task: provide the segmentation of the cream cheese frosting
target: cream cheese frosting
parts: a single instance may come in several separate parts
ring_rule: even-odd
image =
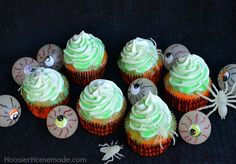
[[[68,40],[66,47],[64,50],[64,60],[66,64],[72,64],[77,70],[82,71],[86,71],[90,69],[97,69],[99,68],[102,61],[104,55],[105,49],[104,45],[101,40],[95,37],[91,34],[87,33],[83,31],[78,35],[75,34],[72,38]]]
[[[120,69],[124,72],[132,73],[141,74],[147,71],[153,67],[157,64],[159,58],[158,56],[158,52],[154,43],[150,40],[137,37],[138,38],[136,38],[132,40],[127,43],[126,44],[120,54],[120,56],[118,60],[118,65]]]
[[[187,59],[183,60],[178,60],[172,68],[170,72],[170,75],[169,82],[174,89],[183,93],[188,94],[193,94],[207,90],[207,86],[209,85],[209,69],[207,65],[204,60],[200,57],[196,55],[192,54],[194,55],[188,55]]]
[[[79,110],[82,115],[87,119],[94,119],[92,118],[101,119],[108,119],[121,110],[123,106],[123,94],[119,87],[113,82],[109,80],[99,79],[93,81],[88,85],[87,85],[82,93],[81,93],[79,101],[80,110]]]

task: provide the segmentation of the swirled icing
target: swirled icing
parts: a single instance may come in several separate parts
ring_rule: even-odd
[[[150,91],[148,96],[146,96],[134,105],[133,105],[131,109],[131,113],[129,117],[129,126],[132,130],[137,131],[138,131],[143,138],[147,138],[147,139],[159,134],[163,129],[163,128],[167,131],[171,129],[172,125],[172,116],[167,105],[166,104],[161,98],[156,95],[153,95]],[[166,133],[164,137],[168,137],[168,133]]]
[[[34,69],[36,70],[26,75],[26,78],[21,89],[26,95],[26,99],[30,101],[31,102],[37,102],[54,101],[57,99],[58,95],[64,91],[64,88],[68,93],[68,88],[65,88],[64,80],[60,73],[54,70],[54,69],[39,67]]]
[[[108,119],[113,116],[113,114],[117,113],[122,109],[123,105],[123,94],[122,92],[114,82],[107,80],[102,79],[98,79],[93,81],[88,85],[87,85],[82,93],[81,93],[79,101],[80,110],[79,110],[84,117],[88,119],[94,119],[92,118],[103,119]]]
[[[132,40],[127,43],[126,44],[120,54],[120,58],[118,60],[118,65],[121,70],[128,73],[133,72],[137,74],[141,74],[147,71],[156,65],[158,60],[159,59],[158,54],[156,47],[152,41],[150,40],[137,37],[136,39]]]
[[[204,60],[200,57],[196,55],[192,54],[194,55],[188,55],[187,59],[182,61],[178,60],[176,64],[175,64],[170,72],[170,75],[169,82],[174,89],[183,93],[188,94],[193,94],[199,92],[201,92],[207,90],[207,86],[209,85],[209,69],[207,65]]]
[[[91,34],[86,33],[83,31],[78,35],[75,34],[72,38],[68,40],[66,47],[64,50],[64,60],[66,64],[72,64],[77,70],[82,71],[86,71],[89,69],[95,69],[99,68],[103,58],[105,50],[104,45],[101,40],[95,37]]]

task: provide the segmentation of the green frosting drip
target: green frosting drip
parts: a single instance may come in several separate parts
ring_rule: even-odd
[[[207,90],[207,86],[209,85],[209,69],[207,65],[204,60],[200,57],[196,55],[189,55],[186,60],[182,61],[181,60],[177,61],[170,72],[170,76],[169,81],[173,88],[176,90],[186,94],[193,94]]]
[[[144,39],[137,37],[137,38],[128,42],[125,46],[121,52],[120,56],[118,60],[118,65],[121,70],[128,73],[142,74],[150,69],[156,65],[159,59],[158,54],[156,47],[152,41],[150,40]]]
[[[95,37],[91,34],[88,34],[83,31],[78,35],[74,35],[70,40],[68,40],[65,50],[64,48],[64,60],[66,64],[72,64],[77,70],[82,71],[86,71],[90,69],[96,70],[100,67],[104,54],[105,50],[104,45],[101,40]]]
[[[26,78],[21,89],[22,93],[25,97],[30,103],[39,102],[43,102],[50,101],[52,105],[53,105],[65,98],[65,97],[60,96],[59,98],[59,94],[63,93],[63,95],[67,96],[68,94],[68,86],[65,86],[65,84],[64,80],[66,80],[66,79],[62,77],[60,73],[55,70],[49,68],[37,67],[39,68],[35,68],[35,70],[26,75]]]
[[[131,109],[132,111],[129,117],[129,122],[128,126],[133,130],[139,132],[142,137],[148,139],[156,135],[160,135],[167,139],[168,135],[168,131],[173,130],[173,126],[172,125],[173,119],[168,107],[165,103],[165,102],[161,100],[161,98],[156,95],[154,95],[150,92],[149,91],[149,95],[144,97],[138,102],[134,105],[133,105]]]
[[[79,101],[80,109],[79,111],[86,119],[90,120],[94,118],[101,119],[108,119],[121,110],[123,106],[123,95],[121,91],[115,83],[108,80],[98,79],[93,81],[88,85],[87,85],[82,93],[81,93]]]

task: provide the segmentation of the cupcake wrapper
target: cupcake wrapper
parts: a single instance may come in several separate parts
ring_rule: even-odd
[[[176,109],[181,112],[186,112],[196,110],[196,109],[207,105],[208,101],[196,94],[194,95],[189,96],[187,95],[181,94],[178,92],[173,90],[168,83],[170,83],[166,80],[168,80],[168,75],[166,75],[164,79],[165,86],[164,93],[164,97],[168,105],[175,109]],[[203,94],[205,96],[209,97],[210,95],[210,93],[207,89],[207,91],[200,93]],[[211,85],[211,79],[210,81],[210,87]]]
[[[130,73],[125,73],[127,72],[120,71],[122,78],[125,82],[125,83],[129,85],[135,80],[139,78],[146,78],[150,80],[155,84],[157,84],[161,78],[162,77],[163,63],[164,65],[162,57],[160,55],[160,59],[157,64],[157,65],[143,74],[139,75],[134,75]]]
[[[55,107],[61,105],[68,105],[69,103],[69,96],[66,97],[66,98],[57,104],[50,106],[46,107],[42,107],[31,104],[26,102],[26,104],[28,108],[32,113],[35,116],[42,119],[47,119],[48,113]]]
[[[94,80],[102,77],[105,71],[105,69],[107,61],[108,56],[106,52],[105,51],[104,56],[101,65],[97,70],[93,70],[85,71],[81,72],[74,68],[72,64],[65,64],[66,70],[67,73],[72,81],[80,85],[84,86],[88,84],[92,81]]]
[[[141,155],[142,156],[157,156],[165,152],[168,147],[170,146],[172,139],[170,138],[166,139],[166,142],[161,144],[163,148],[160,147],[160,145],[152,145],[154,146],[138,143],[135,141],[131,139],[133,138],[127,137],[128,144],[132,149],[135,152]]]
[[[77,109],[79,114],[79,118],[81,126],[89,132],[89,133],[94,134],[100,136],[106,136],[115,132],[121,124],[122,124],[125,113],[126,107],[126,101],[124,98],[124,103],[121,111],[119,112],[122,112],[120,116],[117,119],[110,122],[104,125],[97,123],[95,123],[85,119],[80,113],[79,111],[80,109],[79,103],[77,103]]]
[[[160,144],[145,143],[139,142],[133,139],[132,138],[129,132],[127,131],[128,127],[127,123],[128,123],[130,113],[129,113],[126,118],[125,123],[125,129],[126,129],[128,145],[132,148],[133,151],[141,155],[142,156],[157,156],[165,152],[166,150],[170,145],[172,141],[172,137],[170,135],[167,139],[163,139],[162,142],[162,146],[161,148]],[[173,113],[171,111],[172,119],[172,127],[173,131],[176,131],[176,119]]]

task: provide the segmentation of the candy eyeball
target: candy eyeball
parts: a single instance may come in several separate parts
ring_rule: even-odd
[[[230,64],[228,65],[227,65],[221,69],[218,75],[218,84],[221,89],[221,90],[225,90],[226,88],[226,82],[228,85],[228,91],[232,91],[231,90],[233,86],[236,81],[236,64]],[[233,92],[235,95],[236,93],[236,86]]]
[[[63,65],[63,52],[60,47],[54,44],[47,44],[45,45],[39,49],[37,57],[37,61],[39,62],[40,66],[50,68],[57,70],[60,70]]]
[[[14,64],[12,68],[12,76],[14,80],[17,84],[22,85],[24,80],[26,77],[26,75],[34,70],[34,67],[39,67],[39,63],[32,58],[28,57],[24,57],[19,59],[14,63]]]
[[[135,80],[130,84],[130,85],[128,89],[128,98],[131,104],[133,105],[140,100],[145,96],[148,95],[149,91],[153,92],[151,93],[157,95],[158,93],[157,89],[154,83],[148,79],[144,78],[139,78]]]
[[[195,145],[200,144],[204,142],[209,138],[211,131],[211,124],[209,119],[204,113],[197,111],[192,111],[185,113],[182,117],[179,122],[179,132],[182,139],[186,142],[190,144],[194,144]]]
[[[47,119],[47,127],[49,131],[54,137],[62,139],[67,138],[74,134],[78,126],[78,118],[76,114],[73,109],[67,106],[61,105],[63,106],[58,106],[49,112]]]
[[[9,127],[13,125],[19,120],[21,113],[21,107],[18,101],[13,97],[9,95],[1,95],[0,98],[0,127]]]
[[[163,56],[164,54],[164,64],[165,68],[169,71],[179,58],[187,58],[187,57],[190,53],[188,49],[183,45],[179,44],[173,44],[171,45],[165,50]]]

